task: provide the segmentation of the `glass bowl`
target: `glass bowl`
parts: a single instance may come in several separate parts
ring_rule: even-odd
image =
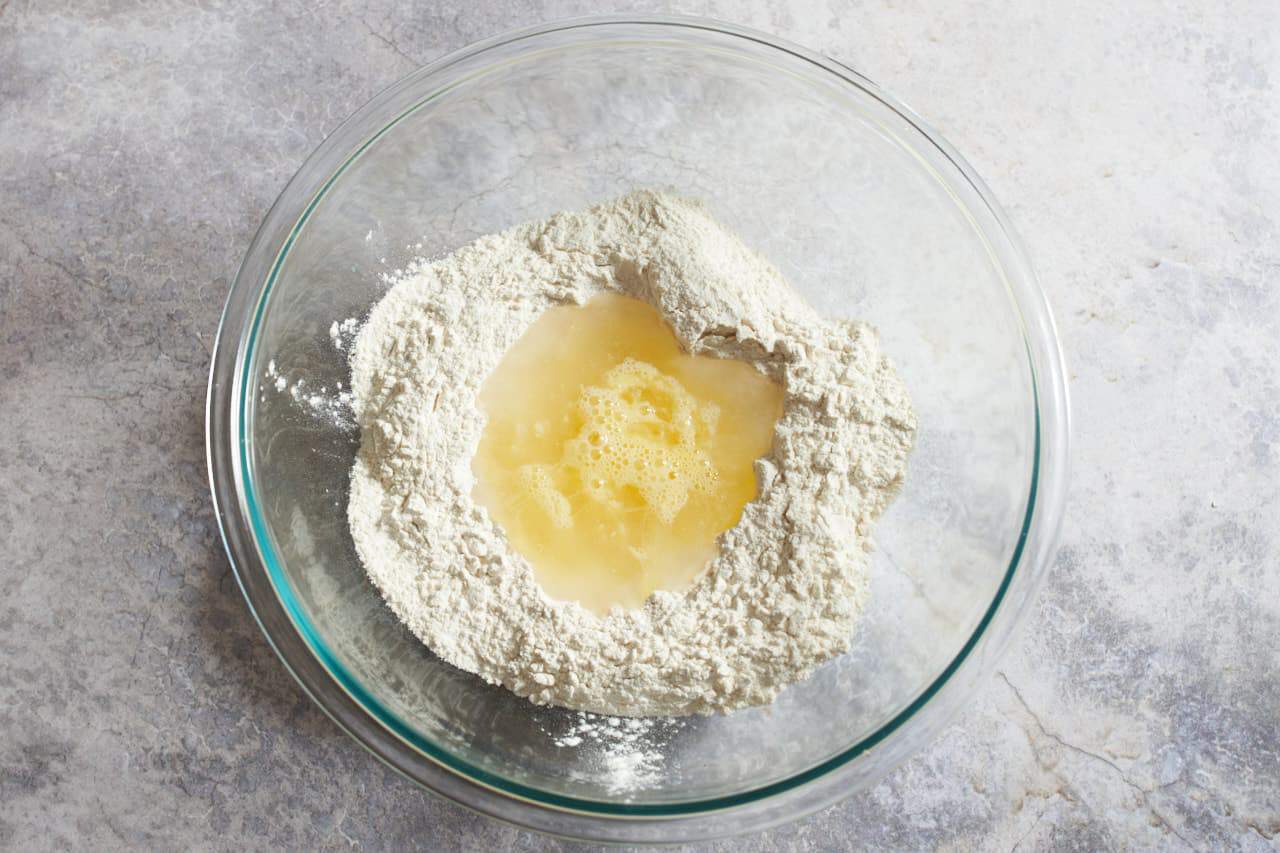
[[[207,424],[211,485],[227,550],[252,611],[289,670],[331,718],[382,760],[419,784],[479,812],[535,830],[602,842],[654,842],[705,839],[758,829],[808,813],[876,780],[928,741],[975,690],[1025,613],[1050,557],[1062,509],[1067,467],[1068,408],[1061,356],[1049,310],[1006,218],[964,160],[906,108],[858,73],[806,50],[742,28],[691,18],[617,17],[571,20],[500,36],[446,57],[398,82],[352,116],[312,154],[271,209],[248,251],[225,308],[212,367]],[[578,714],[531,704],[439,661],[395,620],[357,563],[345,518],[346,488],[358,439],[335,399],[348,374],[340,320],[363,317],[386,289],[381,276],[416,255],[445,253],[482,234],[617,196],[637,187],[667,188],[705,200],[716,216],[777,265],[818,311],[873,322],[911,393],[921,425],[904,488],[877,528],[870,603],[850,650],[768,706],[728,715],[651,723],[641,738],[567,737],[584,725]]]

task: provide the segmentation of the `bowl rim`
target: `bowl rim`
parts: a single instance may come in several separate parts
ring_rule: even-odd
[[[246,254],[227,299],[215,341],[207,397],[206,444],[212,499],[227,555],[249,607],[272,648],[303,689],[339,726],[384,763],[421,785],[473,810],[529,829],[605,841],[696,839],[756,830],[817,810],[851,792],[835,772],[884,742],[928,707],[934,712],[921,723],[926,743],[960,706],[934,701],[946,691],[956,692],[962,669],[971,683],[990,673],[1046,573],[1062,518],[1068,472],[1070,416],[1064,365],[1052,314],[1018,238],[990,191],[963,158],[908,107],[844,64],[763,32],[700,17],[626,14],[571,18],[514,30],[467,46],[415,71],[375,96],[332,132],[306,160],[267,213]],[[741,793],[699,800],[654,804],[589,800],[540,790],[480,769],[420,736],[384,707],[350,674],[311,627],[276,559],[263,517],[253,497],[242,411],[251,392],[256,336],[273,283],[295,239],[328,190],[354,160],[399,121],[457,81],[442,79],[435,88],[423,85],[465,61],[495,49],[552,34],[602,27],[679,33],[744,40],[801,59],[880,102],[909,125],[908,133],[950,162],[981,206],[991,228],[974,223],[1005,283],[1022,326],[1034,404],[1034,449],[1025,515],[1011,560],[988,608],[951,662],[908,704],[866,737],[807,770]],[[1015,576],[1022,577],[1022,606],[1014,613],[1004,604]],[[408,107],[378,119],[399,95],[421,88]],[[900,749],[875,774],[879,778],[911,754]],[[730,832],[724,832],[724,812],[733,810]],[[768,802],[775,807],[748,810]]]

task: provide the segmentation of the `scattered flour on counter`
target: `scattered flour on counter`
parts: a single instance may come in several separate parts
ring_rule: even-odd
[[[900,487],[916,424],[905,390],[866,324],[825,319],[810,308],[771,265],[712,219],[698,202],[650,192],[637,192],[582,213],[565,213],[478,239],[444,258],[417,261],[390,276],[393,286],[358,332],[352,354],[352,402],[362,441],[352,472],[348,518],[358,553],[371,579],[398,617],[442,659],[539,703],[610,715],[655,716],[725,711],[769,702],[781,689],[848,648],[866,597],[871,526]],[[690,353],[741,359],[780,383],[785,397],[771,452],[755,465],[759,490],[702,574],[685,591],[656,591],[640,608],[597,615],[575,602],[552,600],[538,586],[530,566],[473,497],[472,459],[485,424],[476,394],[506,351],[544,310],[555,305],[579,304],[604,291],[644,299],[660,311]],[[566,737],[626,743],[627,727],[606,725],[620,740],[596,726]],[[644,775],[648,761],[643,752],[617,757],[619,774]]]

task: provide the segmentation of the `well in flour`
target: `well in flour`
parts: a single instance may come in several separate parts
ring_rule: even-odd
[[[581,213],[566,213],[477,240],[440,260],[415,262],[400,272],[354,341],[351,393],[362,442],[352,474],[348,516],[358,553],[376,587],[405,624],[442,658],[534,701],[600,713],[635,716],[722,712],[770,701],[780,689],[847,648],[864,601],[871,526],[900,486],[916,425],[905,390],[865,323],[824,320],[793,292],[776,270],[690,200],[643,190]],[[768,453],[753,464],[758,493],[720,538],[704,571],[685,590],[655,592],[640,606],[597,614],[576,601],[553,599],[539,586],[530,563],[476,499],[473,462],[486,422],[478,402],[481,387],[508,350],[544,312],[556,306],[581,305],[603,294],[618,294],[646,302],[662,315],[686,353],[743,361],[783,389],[783,405]]]
[[[640,300],[608,292],[594,297],[585,306],[561,306],[546,310],[507,352],[481,388],[479,403],[487,421],[472,466],[477,478],[475,497],[534,570],[535,580],[552,599],[573,599],[600,614],[614,606],[639,607],[655,590],[682,591],[716,553],[716,537],[737,523],[745,504],[757,495],[754,462],[769,451],[782,405],[782,387],[747,364],[734,359],[687,355],[658,312]]]

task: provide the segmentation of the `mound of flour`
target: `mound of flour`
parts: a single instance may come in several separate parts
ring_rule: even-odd
[[[783,688],[848,647],[866,596],[866,556],[872,524],[900,486],[916,425],[905,389],[881,352],[874,331],[862,323],[822,319],[793,292],[775,269],[712,219],[700,203],[643,190],[582,213],[565,213],[476,240],[441,260],[415,262],[401,271],[354,341],[351,391],[362,442],[352,473],[348,517],[357,550],[371,579],[399,618],[444,660],[535,701],[598,713],[638,716],[724,711],[768,702]],[[605,290],[643,299],[660,310],[688,351],[744,360],[782,384],[786,396],[771,454],[756,463],[759,497],[746,506],[738,525],[721,536],[717,555],[686,591],[654,593],[641,608],[598,616],[575,602],[552,600],[541,591],[528,564],[474,499],[471,461],[485,426],[477,391],[508,349],[543,311],[557,304],[582,303]]]

